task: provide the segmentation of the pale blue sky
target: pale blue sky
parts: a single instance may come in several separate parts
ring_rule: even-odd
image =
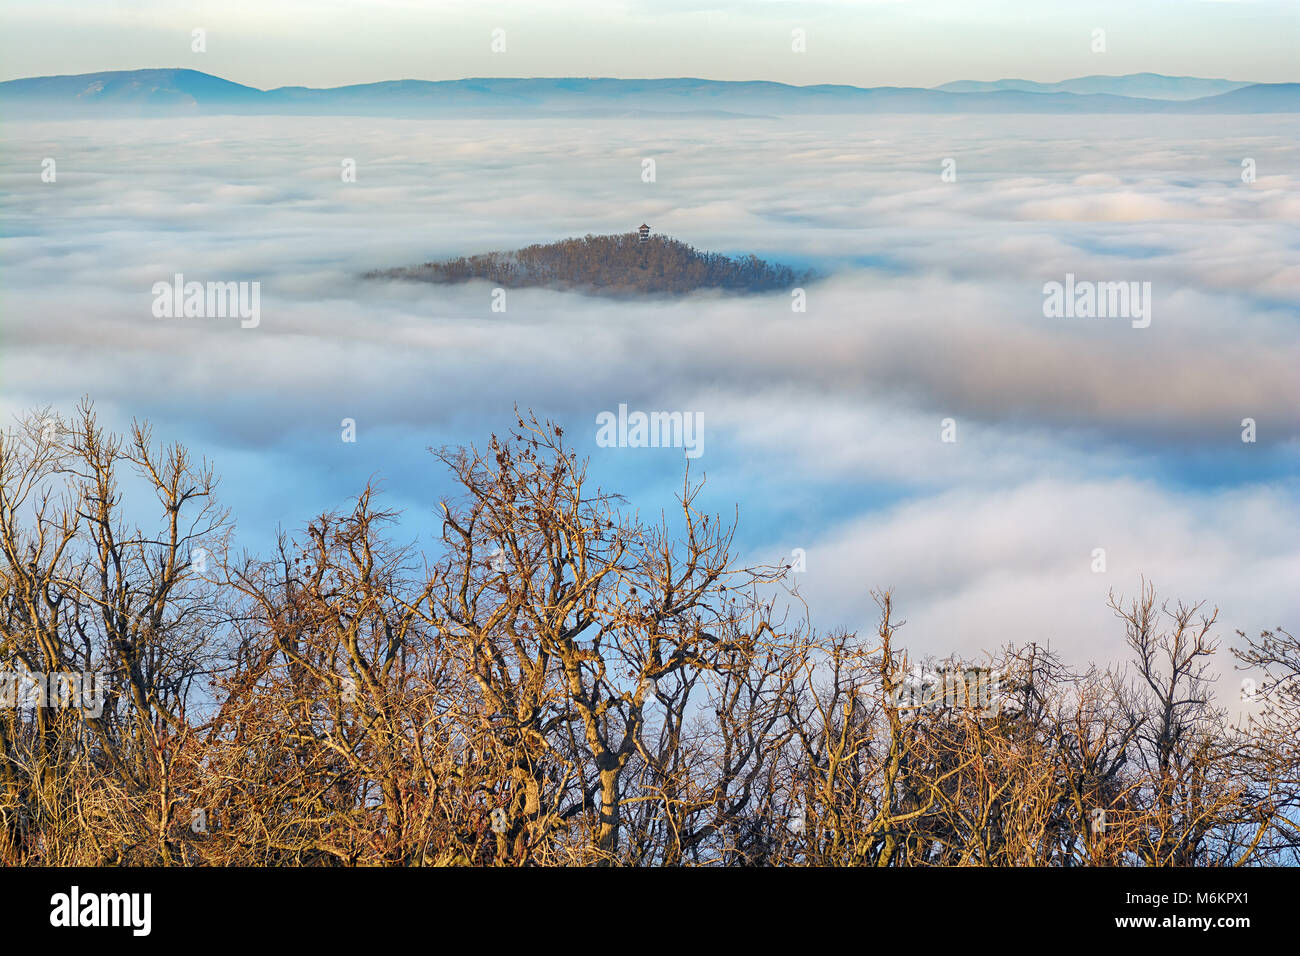
[[[1092,73],[1119,74],[1144,71],[1270,82],[1299,80],[1300,0],[824,0],[806,3],[763,0],[696,2],[685,0],[531,0],[527,2],[380,0],[6,0],[0,18],[0,78],[183,65],[263,88],[285,85],[331,86],[396,78],[450,79],[471,76],[694,76],[718,79],[765,79],[799,84],[824,83],[931,86],[952,80],[1015,77],[1051,81]],[[207,30],[207,52],[191,52],[191,30]],[[807,31],[807,53],[791,52],[791,30]],[[491,30],[505,29],[506,52],[490,52]],[[1092,31],[1106,30],[1106,53],[1092,52]]]

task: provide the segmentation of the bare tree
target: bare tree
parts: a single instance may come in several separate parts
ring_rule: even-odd
[[[103,707],[62,710],[48,706],[6,711],[0,721],[5,854],[20,861],[34,852],[42,862],[142,861],[174,862],[169,834],[178,797],[173,780],[173,759],[191,732],[185,710],[196,680],[206,671],[223,620],[216,593],[194,569],[196,548],[221,549],[228,529],[227,516],[214,502],[215,477],[206,463],[194,463],[182,447],[155,448],[147,425],[134,424],[127,438],[105,432],[87,400],[69,422],[46,412],[28,417],[0,438],[0,585],[3,589],[3,660],[7,670],[103,682]],[[152,497],[158,518],[151,527],[127,522],[122,501],[124,483],[141,498]]]
[[[735,526],[701,509],[702,486],[686,475],[675,511],[649,522],[597,487],[556,426],[528,416],[486,447],[438,451],[461,493],[443,504],[440,544],[429,558],[392,540],[399,519],[368,486],[345,512],[321,514],[296,533],[281,533],[270,556],[233,555],[212,469],[177,446],[157,448],[145,424],[120,437],[105,431],[87,402],[69,422],[43,411],[0,437],[0,663],[8,673],[103,676],[103,707],[6,706],[0,712],[0,862],[33,864],[954,866],[1245,865],[1296,861],[1300,802],[1300,646],[1287,630],[1268,631],[1233,651],[1240,666],[1260,674],[1259,711],[1244,730],[1215,695],[1216,612],[1159,601],[1145,581],[1136,600],[1110,599],[1133,657],[1129,665],[1072,671],[1049,646],[1008,644],[981,663],[908,659],[890,591],[874,593],[880,616],[875,631],[818,633],[785,568],[745,565],[734,552]],[[973,698],[962,674],[996,678],[995,701]],[[928,697],[911,696],[912,668],[940,676]]]

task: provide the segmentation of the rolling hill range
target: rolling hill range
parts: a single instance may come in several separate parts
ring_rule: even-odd
[[[1021,79],[1006,79],[995,81],[958,81],[941,85],[935,89],[951,92],[991,92],[1007,90],[1041,93],[1103,94],[1154,99],[1185,100],[1216,95],[1252,85],[1248,82],[1194,77],[1177,77],[1151,73],[1140,73],[1121,76],[1096,75],[1076,78],[1053,83],[1043,83]]]
[[[1017,80],[952,83],[936,89],[831,85],[797,86],[761,81],[721,81],[687,78],[647,79],[575,78],[492,78],[433,81],[407,79],[323,89],[293,86],[263,91],[194,70],[173,68],[17,79],[0,83],[0,114],[7,117],[160,116],[195,114],[283,114],[428,116],[550,114],[616,114],[811,115],[875,113],[1231,113],[1300,112],[1300,84],[1243,84],[1235,81],[1137,74],[1126,77],[1087,77],[1050,85]]]

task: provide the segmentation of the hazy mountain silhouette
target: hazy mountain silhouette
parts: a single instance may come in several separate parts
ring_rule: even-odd
[[[1284,83],[1280,84],[1258,84],[1182,104],[1185,112],[1224,113],[1247,113],[1296,112],[1300,97],[1300,83]]]
[[[1008,90],[1041,93],[1103,94],[1154,99],[1185,100],[1216,95],[1252,85],[1247,81],[1164,75],[1152,73],[1138,73],[1120,76],[1093,75],[1051,83],[1043,83],[1021,79],[1003,79],[995,81],[958,81],[941,85],[935,89],[951,92],[991,92]]]
[[[0,83],[0,101],[16,105],[31,104],[47,107],[141,107],[194,109],[204,107],[250,105],[262,103],[267,94],[263,91],[194,70],[175,68],[114,71],[78,75],[25,78]]]
[[[578,78],[486,78],[445,81],[399,80],[324,89],[292,86],[263,91],[194,70],[171,68],[18,79],[0,83],[0,106],[8,116],[138,116],[219,113],[432,116],[547,114],[630,115],[705,113],[718,116],[889,113],[1059,113],[1300,112],[1300,87],[1296,84],[1251,84],[1220,92],[1220,86],[1234,81],[1137,74],[1127,77],[1085,77],[1056,84],[1031,84],[1027,81],[961,82],[936,89],[831,85],[794,86],[766,81],[721,81],[686,78],[644,79]],[[1184,96],[1201,89],[1215,94],[1189,100]],[[1002,88],[1005,84],[1026,84],[1034,89]],[[1130,96],[1133,90],[1164,98]]]

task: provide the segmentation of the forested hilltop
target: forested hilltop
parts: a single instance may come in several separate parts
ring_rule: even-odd
[[[668,293],[679,294],[699,289],[718,289],[740,292],[758,292],[788,289],[810,277],[784,265],[768,262],[753,255],[734,258],[722,254],[699,251],[686,243],[657,235],[642,241],[636,232],[621,234],[569,238],[549,244],[536,244],[514,251],[489,253],[366,273],[366,278],[394,278],[443,283],[485,279],[509,288],[544,287],[590,291],[606,294]]]

